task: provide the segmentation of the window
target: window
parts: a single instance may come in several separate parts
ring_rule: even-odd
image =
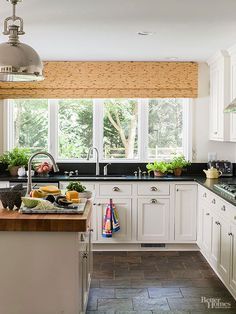
[[[191,149],[190,140],[191,136],[190,127],[190,99],[183,99],[163,98],[161,99],[61,99],[57,100],[51,99],[28,99],[8,100],[5,107],[8,115],[8,124],[7,145],[6,149],[10,149],[16,146],[30,148],[33,152],[41,150],[48,150],[55,156],[58,161],[77,161],[86,160],[89,147],[94,146],[98,148],[101,161],[136,161],[145,162],[153,160],[169,159],[173,153],[183,153],[187,158],[191,159],[190,153]]]
[[[137,135],[138,127],[138,104],[137,100],[112,99],[104,100],[103,136],[103,151],[104,159],[138,159],[138,139]]]
[[[12,124],[13,138],[13,146],[17,146],[23,148],[31,149],[32,153],[33,152],[44,150],[48,150],[49,146],[48,139],[49,117],[48,112],[48,100],[14,100],[11,105],[13,106]]]

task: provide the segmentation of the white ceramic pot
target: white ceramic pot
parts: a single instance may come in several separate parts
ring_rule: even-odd
[[[24,167],[20,167],[18,170],[18,172],[17,172],[19,177],[22,177],[26,175],[26,171]]]
[[[90,191],[85,191],[83,192],[79,192],[79,196],[80,200],[82,198],[90,199],[92,196],[92,192]]]

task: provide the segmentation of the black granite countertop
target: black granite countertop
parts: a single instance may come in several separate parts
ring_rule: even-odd
[[[111,181],[128,182],[128,181],[135,182],[152,182],[156,181],[161,182],[182,182],[193,181],[198,183],[216,194],[232,204],[236,206],[236,200],[229,198],[226,194],[222,193],[214,188],[214,184],[236,184],[236,176],[228,178],[208,179],[204,176],[190,175],[192,176],[184,176],[176,177],[171,175],[163,177],[146,177],[138,178],[134,176],[115,176],[110,175],[106,177],[86,176],[71,177],[63,175],[52,175],[54,176],[42,177],[38,176],[32,177],[32,181],[35,183],[39,182],[57,183],[60,181],[72,181],[76,180],[85,181],[90,181],[107,182]],[[19,183],[23,182],[27,182],[27,177],[18,177],[0,176],[0,181],[19,182]]]

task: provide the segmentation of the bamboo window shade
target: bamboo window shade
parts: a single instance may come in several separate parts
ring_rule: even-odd
[[[45,80],[40,82],[14,83],[0,82],[0,99],[29,98],[136,98],[196,98],[198,93],[198,64],[193,62],[93,62],[58,61],[49,61],[44,63],[44,70]]]

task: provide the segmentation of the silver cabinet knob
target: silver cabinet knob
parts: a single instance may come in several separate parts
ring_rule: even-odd
[[[211,213],[206,213],[206,216],[209,216],[210,214]]]
[[[215,135],[219,133],[217,132],[216,130],[214,133]]]
[[[156,204],[157,202],[157,200],[156,199],[152,199],[151,202],[151,203]]]
[[[83,259],[87,259],[88,257],[88,253],[83,253],[83,257],[82,255]]]
[[[226,208],[224,204],[221,208],[222,211],[226,211]]]
[[[158,191],[158,188],[154,186],[150,188],[152,192],[153,191]]]
[[[214,198],[212,201],[213,204],[216,204],[216,200]]]
[[[215,222],[216,225],[220,225],[220,222],[218,221]]]
[[[233,236],[232,232],[229,232],[228,234],[229,236]]]
[[[203,197],[206,198],[207,196],[206,192],[205,194],[204,192]]]
[[[112,191],[113,190],[115,192],[121,191],[120,190],[120,188],[118,187],[113,187]]]

